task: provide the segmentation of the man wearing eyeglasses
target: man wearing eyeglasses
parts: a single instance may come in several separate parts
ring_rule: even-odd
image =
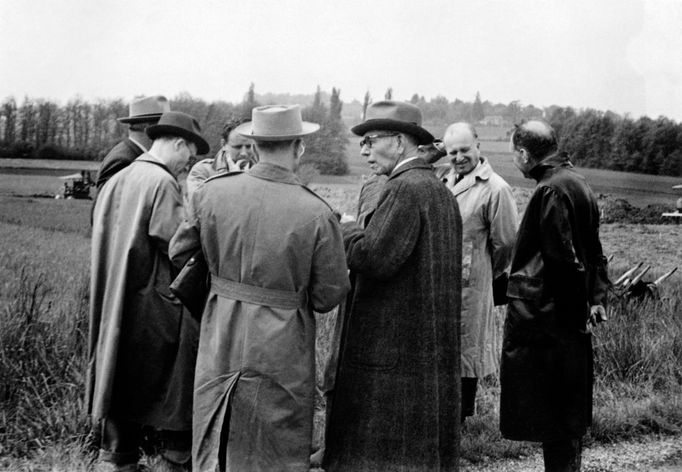
[[[150,149],[112,177],[102,188],[94,208],[92,240],[89,354],[86,388],[87,411],[101,426],[100,453],[95,471],[136,471],[141,449],[160,454],[159,462],[169,471],[183,470],[190,457],[193,378],[198,332],[197,324],[168,289],[174,275],[167,251],[170,240],[185,216],[177,177],[194,153],[205,154],[209,149],[196,120],[187,114],[170,111],[163,114],[157,124],[147,128],[146,133],[152,141]]]
[[[421,111],[413,104],[383,100],[368,107],[365,121],[351,130],[362,138],[360,151],[375,174],[388,176],[375,209],[365,228],[353,222],[342,224],[347,261],[354,283],[342,339],[340,358],[328,429],[324,467],[326,471],[425,470],[455,470],[457,466],[459,435],[459,337],[461,281],[461,220],[456,199],[434,175],[432,166],[418,155],[418,146],[432,144],[434,137],[423,128]]]
[[[223,128],[221,136],[221,148],[213,159],[205,159],[196,163],[191,169],[187,178],[187,199],[189,199],[199,185],[209,178],[220,173],[225,172],[239,171],[248,169],[258,162],[258,157],[252,140],[232,131],[238,126],[251,120],[247,118],[239,118],[228,121]]]

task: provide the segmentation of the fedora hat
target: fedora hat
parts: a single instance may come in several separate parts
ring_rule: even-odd
[[[358,125],[354,126],[351,130],[356,135],[361,136],[370,131],[393,131],[402,132],[415,137],[420,145],[429,144],[433,142],[434,136],[422,127],[422,111],[416,106],[410,103],[387,100],[371,104],[366,110],[365,121]]]
[[[153,96],[151,97],[144,97],[138,98],[132,101],[129,106],[129,116],[118,118],[118,121],[122,123],[129,123],[154,122],[158,121],[162,114],[170,110],[170,106],[167,99],[163,96]]]
[[[197,152],[199,155],[208,153],[210,148],[207,142],[201,135],[201,130],[199,124],[195,118],[185,113],[176,111],[168,111],[162,115],[157,124],[149,126],[146,130],[146,134],[153,140],[161,136],[177,136],[188,140],[194,143],[197,147]]]
[[[268,105],[253,108],[252,113],[252,121],[242,124],[235,129],[236,132],[245,137],[258,141],[281,141],[290,140],[310,134],[319,130],[320,124],[302,121],[301,108],[299,105]]]

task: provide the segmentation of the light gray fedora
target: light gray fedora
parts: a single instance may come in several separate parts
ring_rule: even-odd
[[[139,97],[133,100],[129,106],[129,116],[118,118],[118,122],[133,124],[133,123],[152,122],[157,122],[160,118],[162,114],[171,110],[168,100],[164,96],[160,96],[143,97]]]
[[[311,134],[319,130],[320,125],[316,123],[306,122],[302,120],[301,109],[300,105],[267,105],[265,106],[255,107],[252,111],[252,121],[242,124],[235,129],[236,132],[245,137],[258,141],[281,141],[290,140]]]

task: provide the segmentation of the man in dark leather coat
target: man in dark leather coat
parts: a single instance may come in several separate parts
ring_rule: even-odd
[[[593,371],[591,327],[604,319],[608,281],[606,263],[599,238],[599,212],[595,197],[582,176],[575,172],[566,154],[558,152],[557,135],[549,125],[541,121],[530,121],[517,127],[511,138],[514,163],[526,177],[536,180],[538,184],[530,200],[522,220],[514,249],[507,293],[509,300],[505,324],[501,366],[501,401],[500,418],[502,435],[509,439],[542,442],[546,471],[580,471],[581,439],[591,424]]]

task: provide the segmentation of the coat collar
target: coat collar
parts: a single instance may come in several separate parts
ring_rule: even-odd
[[[553,169],[560,167],[572,168],[574,166],[570,161],[567,152],[560,152],[551,155],[545,158],[537,164],[529,171],[529,175],[538,182],[543,179],[546,173]]]
[[[476,168],[472,170],[469,174],[465,175],[461,181],[456,183],[453,188],[452,183],[455,179],[454,168],[450,172],[447,176],[447,181],[454,195],[458,195],[468,190],[475,185],[479,181],[488,181],[493,173],[493,170],[487,158],[483,156],[480,156],[480,161]]]
[[[393,173],[388,177],[389,180],[409,170],[414,169],[421,168],[431,170],[434,168],[429,164],[422,158],[418,157],[418,158],[412,160],[400,167]]]
[[[247,173],[255,177],[267,180],[294,185],[302,185],[301,181],[298,178],[291,170],[281,166],[267,162],[259,162],[246,172]]]

